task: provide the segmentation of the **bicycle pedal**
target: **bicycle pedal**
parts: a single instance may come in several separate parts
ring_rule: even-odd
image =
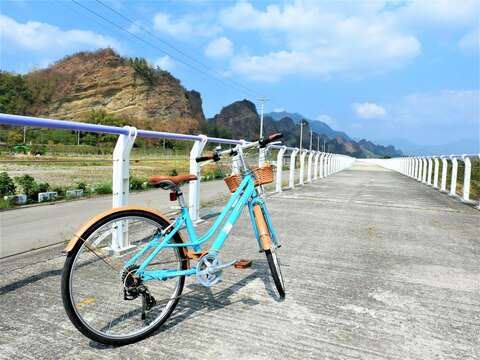
[[[245,269],[250,268],[252,264],[252,260],[245,259],[241,259],[236,262],[235,261],[234,267],[237,269]]]

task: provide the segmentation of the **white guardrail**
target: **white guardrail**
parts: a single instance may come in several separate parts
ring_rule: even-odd
[[[202,135],[192,135],[143,130],[138,130],[134,127],[126,126],[122,128],[118,127],[92,124],[71,121],[39,118],[16,115],[4,114],[0,113],[0,124],[46,128],[56,128],[86,132],[91,132],[115,134],[119,136],[113,153],[112,195],[113,193],[112,207],[120,207],[128,204],[129,188],[129,163],[130,153],[136,138],[139,137],[182,140],[194,142],[190,152],[190,174],[196,175],[198,180],[189,182],[189,209],[192,220],[196,222],[200,220],[200,198],[201,166],[194,160],[200,156],[207,142],[234,145],[247,143],[243,140],[237,140],[209,137]],[[288,188],[293,189],[298,185],[302,185],[331,175],[352,165],[355,159],[349,156],[295,148],[284,146],[273,145],[272,148],[278,149],[275,165],[276,166],[275,187],[275,192],[281,192],[283,188],[282,181],[284,160],[286,152],[291,152]],[[296,157],[300,152],[300,159],[298,180],[296,176]],[[304,162],[308,154],[307,164]],[[307,170],[305,179],[305,166]]]
[[[382,166],[396,171],[415,179],[420,182],[455,197],[459,197],[456,192],[457,187],[458,169],[458,160],[464,162],[464,171],[461,200],[466,203],[475,205],[480,210],[480,202],[476,205],[476,201],[470,200],[471,178],[472,164],[470,160],[476,158],[480,159],[480,154],[464,154],[462,155],[450,155],[428,156],[407,157],[387,159],[378,159],[375,162]],[[447,178],[449,167],[449,160],[451,165],[450,184],[448,188]],[[441,161],[441,174],[439,174],[440,164]]]

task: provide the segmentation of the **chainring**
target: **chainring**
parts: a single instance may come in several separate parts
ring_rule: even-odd
[[[216,284],[222,280],[222,270],[215,270],[215,268],[220,267],[222,263],[218,256],[213,254],[206,254],[201,257],[196,266],[196,279],[198,283],[206,287],[210,287]]]

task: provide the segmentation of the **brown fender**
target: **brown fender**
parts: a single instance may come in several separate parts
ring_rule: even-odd
[[[270,246],[271,242],[270,235],[267,225],[265,221],[264,215],[261,208],[257,203],[253,207],[253,211],[260,239],[261,244],[264,251],[266,250],[270,250]]]
[[[172,222],[166,218],[163,214],[153,209],[137,206],[125,206],[111,209],[101,213],[97,215],[91,219],[86,223],[76,232],[68,243],[64,251],[68,253],[72,251],[77,243],[88,228],[101,219],[105,217],[114,213],[129,210],[139,210],[151,213],[161,218],[165,221],[170,224]],[[178,234],[180,237],[183,243],[184,242],[179,231]],[[187,249],[184,249],[185,254]]]

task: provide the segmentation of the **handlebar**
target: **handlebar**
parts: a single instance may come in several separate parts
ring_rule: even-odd
[[[263,138],[258,141],[259,143],[260,148],[264,148],[265,147],[270,143],[282,138],[283,138],[283,134],[281,133],[276,133],[271,135],[266,138]]]
[[[279,139],[283,138],[283,133],[276,133],[271,135],[266,138],[262,138],[257,141],[240,146],[243,149],[247,149],[258,146],[261,148],[265,148],[269,144]],[[216,151],[209,155],[197,157],[195,159],[197,163],[208,161],[219,161],[222,155],[228,154],[230,156],[238,155],[238,151],[234,149],[228,149],[220,152]]]

